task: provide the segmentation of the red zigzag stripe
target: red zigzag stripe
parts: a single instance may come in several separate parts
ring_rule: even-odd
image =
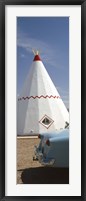
[[[55,96],[49,95],[51,96],[45,95],[47,96],[40,95],[42,96],[36,96],[24,97],[18,99],[18,101],[29,99],[34,98],[32,99],[40,98],[38,99],[43,98],[61,98],[59,96]]]

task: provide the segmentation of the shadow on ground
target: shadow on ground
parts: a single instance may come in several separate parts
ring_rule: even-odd
[[[48,167],[50,168],[46,167],[38,167],[34,168],[31,168],[25,169],[22,171],[21,178],[23,183],[26,184],[68,184],[69,182],[69,168],[54,168]]]

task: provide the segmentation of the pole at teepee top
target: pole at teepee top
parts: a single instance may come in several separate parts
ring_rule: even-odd
[[[31,49],[33,50],[31,51],[35,54],[33,55],[39,55],[40,54],[40,50]]]

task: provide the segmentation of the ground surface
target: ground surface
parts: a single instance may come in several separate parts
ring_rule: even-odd
[[[68,184],[69,182],[69,169],[67,168],[50,168],[42,166],[38,161],[33,161],[34,151],[34,145],[37,145],[39,143],[39,139],[20,138],[19,138],[17,138],[17,183],[20,184]]]

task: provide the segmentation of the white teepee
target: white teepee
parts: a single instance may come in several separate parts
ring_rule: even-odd
[[[18,98],[17,115],[17,131],[18,135],[22,135],[37,134],[44,132],[52,131],[61,129],[65,127],[65,123],[68,122],[69,124],[69,114],[61,98],[54,85],[45,68],[38,54],[38,52],[36,52],[29,74],[28,74],[22,90],[22,92]]]

